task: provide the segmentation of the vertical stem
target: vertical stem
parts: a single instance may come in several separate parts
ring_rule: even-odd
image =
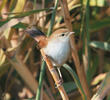
[[[45,71],[46,67],[45,69],[46,64],[43,60],[41,67],[41,69],[39,79],[39,86],[36,93],[36,100],[40,100],[41,94],[43,92],[40,92],[44,89],[42,89],[43,87],[42,83],[43,85],[43,80],[45,73]],[[44,21],[44,17],[42,20],[43,24],[42,22],[42,27],[44,30],[44,23],[43,25]],[[44,0],[42,0],[42,7],[44,10]],[[34,9],[36,6],[36,0],[34,0]],[[44,12],[40,12],[43,14],[44,14]],[[34,15],[34,17],[35,17],[35,16]]]
[[[36,96],[36,100],[40,100],[41,90],[43,82],[43,80],[45,73],[45,66],[46,64],[43,60],[40,73],[39,82],[39,86],[37,90]]]
[[[90,50],[89,45],[90,39],[89,26],[89,0],[87,0],[86,3],[86,9],[85,7],[86,11],[85,10],[86,14],[86,23],[85,21],[86,27],[86,38],[87,36],[86,41],[86,50],[88,51],[85,51],[85,56],[86,54],[88,61],[87,59],[88,64],[87,62],[88,66],[87,69],[91,68],[90,67]],[[89,74],[87,70],[87,73],[87,79],[90,84],[89,76],[91,75],[88,75]]]
[[[75,43],[73,36],[72,37],[71,35],[70,40],[72,51],[72,55],[75,65],[79,78],[83,89],[87,97],[87,100],[90,100],[90,94],[87,82],[86,77],[83,66],[80,65],[80,63],[78,55],[76,48]],[[60,0],[62,8],[63,8],[65,22],[67,27],[69,30],[70,31],[72,31],[72,27],[71,20],[68,8],[67,3],[67,1],[65,0]]]
[[[33,5],[33,10],[37,9],[36,8],[36,2],[37,4],[36,0],[34,0]]]
[[[32,21],[32,25],[35,25],[36,23],[36,14],[34,14],[33,17],[34,17]],[[37,9],[36,8],[37,0],[34,0],[33,3],[33,10]]]
[[[99,69],[99,73],[102,73],[103,72],[104,60],[104,51],[102,50],[98,50],[99,62],[99,66],[98,64]],[[101,40],[103,43],[104,39],[104,31],[102,30],[98,32],[98,36],[100,42]]]
[[[56,12],[58,4],[58,1],[60,0],[55,0],[55,5],[53,10],[51,19],[50,26],[48,30],[47,35],[48,37],[52,32],[52,30],[54,25]]]
[[[69,31],[73,31],[72,27],[71,20],[68,7],[67,2],[66,0],[60,0],[61,7],[63,8],[64,18],[66,25],[69,30]]]

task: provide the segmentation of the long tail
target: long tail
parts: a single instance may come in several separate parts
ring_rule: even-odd
[[[41,31],[38,29],[34,27],[30,27],[32,28],[27,28],[25,31],[25,33],[29,34],[30,36],[36,40],[40,48],[45,47],[47,43],[47,38],[45,34]]]

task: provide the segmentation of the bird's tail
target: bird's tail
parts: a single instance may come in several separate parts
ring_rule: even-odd
[[[38,29],[34,27],[30,27],[32,28],[27,28],[25,31],[25,33],[29,34],[30,36],[36,40],[40,48],[44,47],[47,43],[46,38],[47,38],[45,34],[41,31]]]

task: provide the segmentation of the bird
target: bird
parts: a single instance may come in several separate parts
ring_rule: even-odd
[[[49,57],[52,63],[52,65],[57,67],[61,78],[62,78],[62,76],[60,70],[61,66],[68,60],[71,55],[71,51],[70,40],[70,36],[75,32],[70,32],[66,29],[60,29],[55,31],[51,36],[48,37],[44,34],[46,33],[44,33],[38,29],[34,27],[30,27],[32,28],[26,29],[26,33],[27,33],[33,38],[37,41],[38,45],[42,50],[43,48],[43,50],[46,55],[47,56]]]

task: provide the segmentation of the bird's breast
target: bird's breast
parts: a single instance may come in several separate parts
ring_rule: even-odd
[[[64,42],[52,41],[47,43],[49,44],[44,48],[43,47],[45,54],[49,56],[54,66],[60,66],[66,62],[70,55],[70,48],[69,41],[64,41],[66,42],[62,41]]]

